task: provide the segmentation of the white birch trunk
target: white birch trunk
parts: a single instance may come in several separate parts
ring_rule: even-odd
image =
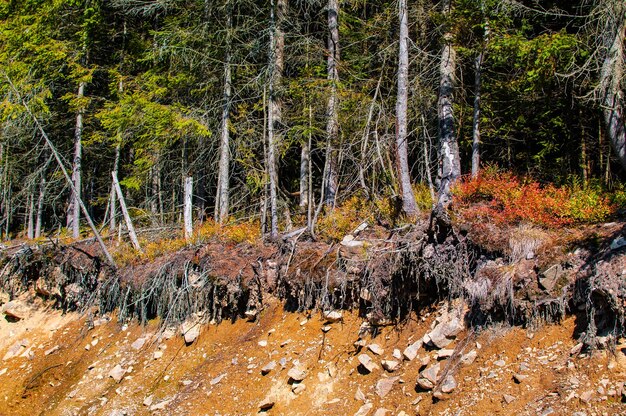
[[[455,118],[453,110],[454,92],[456,81],[455,73],[456,69],[456,52],[452,44],[452,36],[449,32],[444,37],[444,43],[441,54],[441,59],[439,68],[440,78],[438,105],[439,131],[440,171],[440,180],[438,204],[446,207],[451,201],[451,188],[453,184],[460,175],[460,161],[458,145],[455,128]],[[450,0],[443,0],[443,12],[446,17],[450,15]]]
[[[72,229],[72,235],[76,240],[80,235],[80,210],[79,201],[81,197],[82,179],[81,175],[82,155],[82,143],[83,121],[84,109],[80,108],[76,116],[74,136],[74,153],[72,173],[72,180],[75,190],[71,192],[69,208],[68,207],[67,227]],[[81,81],[78,88],[77,97],[80,101],[84,96],[85,82]]]
[[[231,101],[231,86],[232,82],[231,69],[231,40],[232,18],[232,8],[229,1],[227,16],[227,24],[226,45],[224,69],[224,83],[220,140],[220,155],[218,171],[218,182],[215,209],[215,221],[221,224],[228,218],[229,212],[229,185],[230,151],[229,120]]]
[[[410,216],[415,216],[418,212],[418,210],[412,188],[408,160],[408,141],[407,129],[408,123],[407,116],[408,94],[408,67],[409,63],[408,54],[408,21],[407,0],[399,0],[399,21],[400,19],[398,74],[397,79],[396,124],[396,159],[398,175],[400,180],[400,188],[402,199],[402,208],[405,213]]]
[[[113,185],[117,194],[119,201],[121,210],[130,236],[131,242],[136,250],[140,252],[142,251],[139,242],[130,216],[127,209],[124,197],[121,190],[116,173],[112,172]]]
[[[192,239],[193,234],[193,211],[192,207],[193,193],[193,178],[188,176],[185,180],[184,187],[184,236],[186,240]]]
[[[329,33],[328,40],[327,77],[329,81],[331,89],[327,105],[327,123],[326,130],[327,138],[326,161],[326,176],[324,194],[324,204],[334,206],[338,187],[337,155],[338,137],[339,133],[337,87],[339,81],[338,66],[340,58],[338,17],[339,13],[339,0],[328,0],[328,27]]]

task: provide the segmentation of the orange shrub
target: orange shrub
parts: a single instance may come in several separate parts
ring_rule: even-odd
[[[558,227],[578,223],[604,221],[616,209],[609,201],[608,197],[593,189],[580,189],[569,187],[542,186],[538,183],[525,178],[521,180],[510,173],[488,169],[476,179],[467,178],[458,182],[454,188],[455,206],[463,219],[473,221],[489,219],[497,223],[508,224],[527,222],[549,227]]]

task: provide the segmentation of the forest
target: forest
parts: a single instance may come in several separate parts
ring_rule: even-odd
[[[604,197],[614,210],[626,201],[623,185],[626,158],[624,50],[626,6],[622,0],[399,0],[395,1],[361,0],[0,0],[0,234],[3,239],[57,235],[80,237],[91,220],[101,232],[116,234],[121,222],[120,195],[135,226],[152,227],[182,223],[186,194],[194,222],[223,224],[238,220],[271,237],[304,226],[314,235],[316,225],[342,205],[363,206],[379,221],[400,216],[411,219],[433,207],[455,204],[454,194],[476,196],[498,182],[532,187],[543,200],[547,188],[578,197],[580,213],[558,215],[582,221],[604,218]],[[471,187],[471,180],[485,176],[484,187]]]

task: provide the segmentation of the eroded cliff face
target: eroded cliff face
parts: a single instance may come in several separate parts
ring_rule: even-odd
[[[91,244],[23,246],[3,250],[3,312],[1,353],[5,359],[0,370],[0,414],[135,414],[155,412],[166,414],[252,414],[261,410],[277,414],[458,414],[524,414],[619,413],[626,379],[624,329],[626,243],[621,236],[623,223],[611,223],[575,230],[566,239],[522,226],[492,237],[507,243],[489,246],[474,230],[458,230],[425,224],[391,232],[375,228],[359,229],[337,244],[324,244],[295,237],[275,245],[226,245],[217,240],[113,271],[102,266]]]

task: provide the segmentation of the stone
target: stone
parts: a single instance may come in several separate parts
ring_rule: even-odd
[[[441,385],[441,392],[446,393],[450,393],[454,390],[456,389],[457,385],[455,378],[451,375],[447,375],[449,376],[446,376]]]
[[[393,372],[397,370],[400,366],[400,362],[393,360],[383,360],[382,359],[381,364],[384,369],[389,372]]]
[[[56,352],[60,349],[60,347],[59,345],[55,345],[55,346],[45,351],[44,354],[46,356],[50,355]]]
[[[297,367],[294,367],[289,370],[287,374],[289,378],[295,381],[302,381],[307,376],[307,372]]]
[[[322,314],[326,322],[331,323],[342,321],[343,317],[341,312],[337,311],[326,311]]]
[[[477,357],[477,352],[476,350],[472,350],[466,354],[463,355],[461,359],[461,363],[465,365],[470,365],[474,362]]]
[[[294,384],[292,388],[292,392],[295,394],[299,394],[306,390],[306,385],[303,383],[296,383],[298,384]]]
[[[166,408],[167,406],[171,401],[171,399],[167,399],[169,400],[164,400],[158,403],[151,406],[150,407],[150,411],[162,410]]]
[[[360,387],[357,387],[357,390],[355,394],[355,400],[362,401],[366,401],[366,397],[362,391],[361,391]]]
[[[268,343],[267,340],[262,340],[258,342],[258,345],[261,347],[266,347]]]
[[[212,386],[217,384],[221,382],[221,380],[228,374],[224,373],[210,380],[210,385]]]
[[[440,349],[447,347],[453,340],[463,329],[463,325],[461,321],[458,317],[455,316],[448,320],[444,320],[435,326],[435,328],[429,333],[424,336],[424,341]]]
[[[362,405],[355,414],[354,416],[367,416],[372,409],[374,405],[371,403],[367,403],[363,405]]]
[[[381,355],[384,353],[384,349],[383,349],[377,344],[370,344],[369,346],[368,344],[368,349],[373,353],[377,355]]]
[[[373,416],[386,416],[389,412],[390,414],[390,410],[382,408],[380,408],[376,410]]]
[[[439,350],[437,354],[437,359],[445,359],[450,357],[453,355],[454,351],[453,349],[441,349],[443,350]]]
[[[0,376],[6,374],[8,370],[8,368],[4,367],[6,368],[1,369],[0,372]]]
[[[418,378],[417,380],[417,384],[421,389],[426,390],[432,390],[434,387],[434,383],[433,383],[429,380],[425,378]]]
[[[131,347],[135,350],[140,350],[144,345],[146,341],[146,338],[144,337],[140,337],[142,338],[139,338],[134,342],[131,344]]]
[[[122,366],[118,364],[109,372],[108,376],[112,378],[118,383],[120,383],[124,376],[126,372],[125,368],[120,367]]]
[[[506,362],[503,360],[501,359],[496,361],[495,360],[494,365],[498,367],[502,367],[506,366]]]
[[[153,402],[153,395],[149,395],[151,396],[146,397],[143,402],[143,405],[147,407],[151,406]]]
[[[162,358],[163,354],[163,351],[159,350],[157,351],[155,351],[153,355],[153,359],[156,360]]]
[[[244,314],[247,320],[251,322],[256,320],[257,314],[258,316],[258,311],[255,309],[251,309],[253,310],[246,310]]]
[[[393,387],[394,383],[400,378],[398,377],[393,377],[389,378],[383,378],[378,381],[376,385],[376,392],[379,397],[383,398],[390,392]]]
[[[591,390],[583,392],[579,397],[580,399],[583,403],[588,403],[591,401],[593,394],[593,393]]]
[[[408,361],[412,361],[416,357],[418,352],[422,346],[423,345],[423,341],[421,339],[411,344],[404,350],[403,355],[404,359]]]
[[[625,246],[626,246],[626,238],[625,238],[621,236],[613,240],[610,246],[611,250],[617,250]]]
[[[326,333],[330,331],[333,328],[329,325],[326,325],[321,328],[322,332]]]
[[[359,354],[358,359],[359,363],[369,372],[371,372],[378,368],[378,365],[366,354]]]
[[[421,377],[426,379],[435,384],[437,383],[439,371],[440,371],[440,365],[441,364],[437,363],[430,367],[420,373]]]
[[[575,346],[570,349],[570,354],[571,356],[578,355],[581,351],[583,347],[583,343],[582,342],[575,345]]]
[[[276,361],[271,361],[262,368],[261,371],[262,375],[266,375],[267,374],[276,368],[277,364]]]
[[[258,406],[260,409],[261,410],[267,410],[273,407],[275,404],[274,400],[273,400],[269,398],[266,398],[260,402]]]
[[[199,322],[195,321],[188,320],[182,324],[181,329],[182,334],[184,337],[185,343],[188,345],[194,342],[198,337],[200,333],[200,326]]]
[[[524,375],[516,373],[514,374],[513,375],[513,380],[518,384],[520,384],[525,381],[528,377],[527,375]]]
[[[396,360],[402,360],[403,358],[402,352],[398,349],[394,349],[392,355]]]
[[[507,404],[509,404],[515,400],[515,397],[511,395],[507,394],[504,394],[503,397],[503,401]]]
[[[566,273],[560,264],[555,264],[547,269],[542,273],[538,277],[539,285],[545,290],[549,292],[553,290],[557,283],[560,279]]]
[[[25,319],[29,316],[30,312],[30,308],[22,302],[14,300],[5,304],[2,308],[3,313],[7,318],[15,320],[21,320]]]
[[[183,386],[188,386],[192,384],[194,382],[191,380],[185,380],[181,381],[181,383]]]

